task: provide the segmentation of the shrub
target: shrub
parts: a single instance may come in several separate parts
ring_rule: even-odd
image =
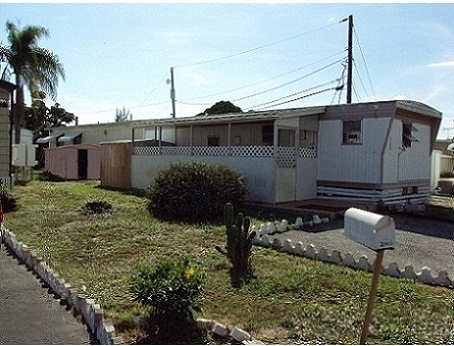
[[[83,208],[82,209],[84,214],[90,214],[88,215],[98,214],[111,213],[112,211],[112,205],[109,203],[105,201],[94,201],[92,202],[87,202]]]
[[[18,209],[17,201],[15,197],[9,192],[1,180],[0,181],[0,199],[2,206],[3,213],[14,211]]]
[[[130,282],[130,289],[136,302],[137,301],[148,309],[149,329],[150,336],[156,336],[160,342],[171,342],[187,343],[192,341],[199,342],[201,333],[194,318],[193,313],[200,310],[200,296],[203,290],[204,273],[189,264],[189,260],[179,261],[164,260],[154,268],[143,264],[138,266],[137,273],[132,276]]]
[[[167,220],[175,220],[193,222],[217,221],[222,219],[224,205],[229,202],[239,208],[243,205],[247,192],[241,175],[226,165],[209,165],[202,162],[190,162],[174,164],[158,173],[146,191],[146,195],[150,201],[148,207],[151,214],[156,217]]]

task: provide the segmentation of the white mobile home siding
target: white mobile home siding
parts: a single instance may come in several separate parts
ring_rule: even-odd
[[[120,122],[118,123],[97,124],[55,127],[52,133],[59,134],[65,134],[65,136],[75,135],[81,133],[81,144],[91,144],[98,145],[103,142],[122,140],[132,140],[132,128],[129,122]],[[145,129],[137,129],[135,132],[135,139],[145,139]],[[72,145],[72,142],[68,142],[64,145]]]
[[[131,177],[132,187],[138,189],[144,189],[149,186],[153,178],[160,170],[168,168],[173,163],[199,161],[212,165],[226,165],[234,169],[245,177],[245,184],[250,194],[249,198],[256,201],[260,201],[268,203],[274,203],[275,161],[273,157],[267,158],[262,157],[254,158],[249,157],[205,156],[180,156],[162,155],[158,156],[138,155],[131,156]]]
[[[385,141],[390,119],[388,118],[366,118],[362,120],[362,144],[342,144],[342,120],[324,120],[320,121],[319,135],[319,155],[318,180],[366,183],[380,183],[381,161],[381,152]]]
[[[393,121],[391,132],[386,145],[386,147],[383,164],[383,183],[392,183],[428,179],[430,175],[431,160],[430,155],[430,126],[425,124],[413,123],[413,126],[418,130],[413,135],[419,142],[412,142],[411,147],[404,150],[402,148],[402,121],[397,119]]]

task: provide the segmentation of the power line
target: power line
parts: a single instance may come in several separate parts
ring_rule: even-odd
[[[142,105],[148,98],[149,97],[155,92],[159,85],[160,85],[167,75],[167,71],[155,87],[144,99],[141,103],[140,105]]]
[[[205,64],[214,62],[231,58],[239,56],[245,54],[267,47],[297,38],[314,32],[328,28],[335,25],[339,24],[341,22],[331,24],[305,32],[304,33],[276,41],[252,48],[246,50],[241,52],[225,56],[207,60],[194,63],[190,64],[185,64],[173,67],[176,68],[191,67],[193,66]]]
[[[360,98],[356,88],[355,85],[356,84],[352,84],[353,91],[358,101],[361,102],[361,98]]]
[[[283,100],[284,99],[295,96],[300,94],[305,93],[309,91],[314,90],[327,85],[332,84],[332,83],[337,81],[337,79],[330,81],[301,91],[282,97],[279,98],[272,101],[267,102],[253,106],[254,107],[246,108],[247,109],[251,109],[256,108]]]
[[[212,103],[194,103],[184,102],[179,100],[175,100],[176,102],[181,104],[192,105],[207,106],[212,105]]]
[[[212,94],[201,96],[189,98],[180,99],[179,101],[189,101],[193,100],[206,98],[223,94],[225,94],[233,92],[253,86],[271,81],[284,76],[295,72],[300,71],[303,69],[319,63],[326,60],[330,59],[336,56],[345,52],[345,49],[341,51],[327,57],[323,58],[311,63],[293,70],[284,73],[276,76],[272,77],[253,83],[239,87]]]
[[[338,103],[339,104],[340,104],[340,100],[342,93],[343,88],[345,83],[345,74],[347,67],[348,66],[344,65],[342,66],[344,67],[342,71],[341,76],[338,80],[338,85],[336,86],[336,90],[334,94],[332,99],[331,104],[334,104],[334,100],[336,96],[336,93],[339,92]]]
[[[334,62],[316,70],[300,77],[288,82],[269,89],[259,92],[246,96],[236,99],[232,100],[232,102],[236,102],[242,100],[260,95],[268,92],[273,91],[278,89],[289,85],[308,77],[317,73],[340,62],[343,60],[339,60]]]
[[[357,73],[358,77],[366,95],[366,97],[370,98],[369,97],[369,95],[366,89],[361,77],[358,68],[357,70],[357,66],[355,62],[354,63],[354,67]]]
[[[276,104],[275,104],[258,109],[259,110],[265,109],[278,106],[296,101],[309,97],[325,92],[336,89],[335,87],[331,87],[326,89],[314,92],[310,94],[299,97],[294,99]]]
[[[368,67],[360,44],[358,36],[356,32],[356,30],[354,27],[354,32],[357,43],[360,50],[361,56],[362,56],[366,71],[368,77],[369,83],[371,87],[373,96],[375,97],[375,93],[371,79]]]

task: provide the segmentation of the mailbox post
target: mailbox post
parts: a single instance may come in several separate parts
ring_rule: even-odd
[[[376,295],[382,264],[385,249],[394,249],[395,229],[394,220],[389,217],[354,208],[349,208],[344,215],[344,235],[349,238],[375,251],[376,257],[374,264],[374,269],[370,292],[360,340],[360,344],[365,344],[368,334],[374,302]]]

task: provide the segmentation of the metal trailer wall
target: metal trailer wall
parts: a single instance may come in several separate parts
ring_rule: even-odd
[[[250,194],[250,200],[270,203],[274,203],[275,185],[275,161],[274,157],[259,157],[255,158],[251,157],[207,156],[187,156],[161,155],[157,156],[141,155],[133,155],[131,163],[131,177],[132,187],[138,189],[144,189],[149,186],[153,178],[160,170],[168,168],[173,163],[197,161],[204,162],[211,165],[226,165],[234,169],[245,177],[245,184]]]

